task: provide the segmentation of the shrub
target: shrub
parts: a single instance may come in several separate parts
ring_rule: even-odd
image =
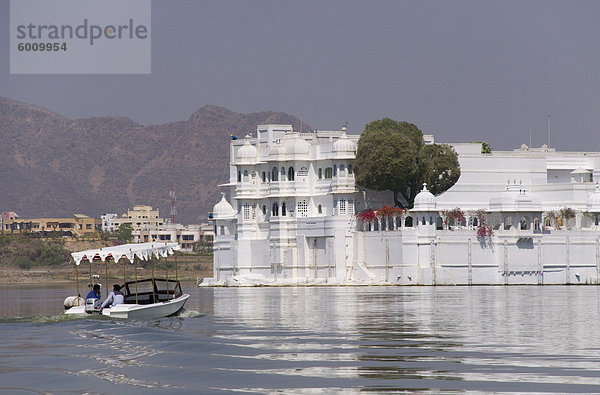
[[[70,260],[68,252],[64,248],[64,244],[60,241],[46,242],[42,248],[39,258],[42,264],[53,265],[58,265],[66,262]]]
[[[376,214],[374,210],[372,209],[365,209],[355,214],[355,215],[360,221],[365,222],[372,222],[376,219]]]
[[[397,215],[402,216],[407,212],[403,209],[398,207],[392,207],[385,205],[384,205],[378,209],[377,210],[377,216],[381,217],[384,216],[390,216]]]
[[[465,219],[464,215],[464,211],[459,208],[454,208],[456,209],[444,210],[442,214],[444,218],[444,224],[448,224],[450,222],[451,226],[453,224],[457,226],[460,225],[464,225]]]
[[[20,269],[25,270],[30,270],[32,265],[32,264],[31,260],[25,257],[21,256],[15,260],[15,263]]]
[[[493,229],[491,225],[486,224],[486,221],[485,210],[481,209],[476,211],[476,215],[478,220],[477,235],[478,237],[483,238],[494,235]]]

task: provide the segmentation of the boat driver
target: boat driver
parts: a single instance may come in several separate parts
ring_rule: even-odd
[[[93,289],[87,294],[86,299],[87,302],[87,299],[94,298],[100,300],[101,298],[100,288],[100,284],[94,284],[93,287]]]
[[[102,303],[101,308],[101,309],[105,308],[111,302],[110,307],[114,307],[118,304],[120,304],[124,303],[124,296],[122,292],[119,290],[121,289],[120,285],[116,284],[113,285],[113,290],[109,295],[106,300]]]

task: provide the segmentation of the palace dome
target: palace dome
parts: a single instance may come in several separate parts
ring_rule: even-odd
[[[435,197],[431,192],[427,190],[426,186],[427,184],[423,182],[423,188],[416,196],[414,200],[414,204],[413,209],[415,211],[427,211],[436,210],[436,201]]]
[[[600,185],[596,184],[594,192],[588,196],[587,203],[587,211],[590,212],[600,212]]]
[[[271,146],[269,150],[269,157],[274,157],[276,158],[281,156],[285,156],[287,153],[286,149],[284,147],[280,142],[277,142]]]
[[[298,133],[289,133],[284,136],[282,140],[282,144],[285,148],[287,154],[295,156],[301,155],[306,156],[309,154],[310,145],[306,140],[300,137]]]
[[[236,214],[235,210],[233,208],[229,202],[225,199],[225,195],[226,194],[222,193],[222,198],[213,208],[212,214],[214,219],[231,219],[235,218]]]
[[[356,152],[356,143],[355,143],[349,139],[346,133],[346,127],[342,128],[343,133],[339,138],[333,145],[333,151],[336,152],[350,152],[354,153],[355,150]]]
[[[513,184],[508,184],[505,190],[497,196],[490,199],[489,206],[492,211],[507,212],[539,212],[543,211],[542,208],[541,199],[536,194],[530,193],[523,187],[521,185]]]
[[[243,164],[252,164],[256,162],[257,153],[257,149],[250,143],[249,138],[246,138],[243,146],[238,149],[236,157],[238,163]]]

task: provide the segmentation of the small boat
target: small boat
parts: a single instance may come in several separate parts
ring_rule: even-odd
[[[133,319],[153,319],[165,317],[177,314],[183,307],[190,295],[182,293],[180,282],[176,279],[162,278],[158,279],[153,277],[146,279],[127,281],[121,287],[124,297],[124,303],[102,309],[100,307],[100,300],[96,298],[88,298],[84,303],[82,297],[70,296],[65,299],[65,314],[74,314],[83,315],[100,314],[114,318]],[[100,260],[107,263],[110,259],[116,262],[124,259],[124,266],[127,261],[133,263],[136,256],[142,260],[147,260],[153,256],[165,258],[181,247],[176,243],[139,243],[71,253],[77,268],[82,261],[87,260],[91,263],[94,260]],[[79,296],[79,277],[77,285]]]

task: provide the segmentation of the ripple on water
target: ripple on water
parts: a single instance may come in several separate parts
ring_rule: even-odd
[[[374,288],[264,289],[192,289],[188,309],[178,316],[146,321],[119,321],[105,317],[78,319],[60,314],[49,314],[28,318],[4,318],[0,323],[0,384],[0,392],[25,387],[27,391],[62,393],[100,392],[106,393],[227,392],[287,393],[291,394],[377,392],[439,393],[444,391],[477,393],[497,392],[550,393],[597,392],[600,387],[600,329],[598,291],[595,287],[378,287]]]

